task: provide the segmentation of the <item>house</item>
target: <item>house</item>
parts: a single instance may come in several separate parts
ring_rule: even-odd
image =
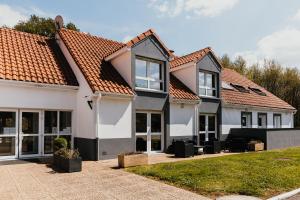
[[[226,138],[230,132],[230,129],[235,128],[294,128],[294,114],[296,113],[296,109],[284,101],[274,95],[262,87],[254,83],[245,77],[233,70],[229,69],[223,69],[222,72],[222,123],[222,139]]]
[[[259,108],[241,101],[235,103],[230,101],[238,94],[243,98],[244,93],[237,92],[233,85],[239,84],[245,87],[257,88],[268,95],[255,97],[267,103],[272,96],[273,108],[265,107],[269,116],[274,109],[275,122],[277,123],[276,115],[281,114],[283,127],[293,127],[292,120],[295,109],[255,84],[244,78],[244,82],[239,83],[243,78],[230,79],[231,75],[226,79],[228,70],[222,68],[211,48],[206,48],[184,56],[179,57],[169,50],[156,33],[151,29],[139,35],[126,43],[119,42],[88,34],[62,28],[63,22],[61,17],[56,17],[57,32],[54,39],[4,28],[0,28],[0,90],[3,94],[0,100],[0,159],[34,157],[51,155],[53,151],[53,139],[59,136],[64,137],[69,140],[73,147],[78,148],[84,160],[94,160],[114,158],[118,153],[141,151],[149,153],[166,151],[174,139],[188,138],[198,142],[213,139],[221,139],[229,128],[244,124],[243,120],[248,120],[247,116],[242,111],[262,112]],[[222,87],[226,81],[228,88]],[[252,91],[246,94],[255,95]]]

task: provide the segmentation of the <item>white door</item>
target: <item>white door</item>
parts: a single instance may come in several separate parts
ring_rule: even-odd
[[[205,141],[208,141],[210,137],[208,136],[214,136],[214,138],[217,138],[217,131],[216,115],[212,114],[201,114],[199,117],[199,134],[205,134]]]
[[[151,112],[137,112],[136,115],[136,151],[141,152],[161,152],[163,149],[163,118],[161,113]]]
[[[41,118],[40,120],[41,113],[40,111],[26,110],[21,110],[20,113],[20,118],[19,139],[19,157],[26,157],[37,156],[41,155]]]

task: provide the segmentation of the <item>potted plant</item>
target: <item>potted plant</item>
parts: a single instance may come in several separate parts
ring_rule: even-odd
[[[64,148],[65,150],[68,146],[68,143],[66,139],[61,137],[59,137],[54,139],[54,144],[53,151],[54,149],[53,161],[53,165],[58,168],[59,168],[60,164],[60,160],[61,160],[60,156],[55,153],[56,152],[59,150]]]
[[[82,170],[82,160],[80,156],[79,155],[79,151],[77,150],[70,149],[66,148],[62,148],[55,152],[55,154],[59,159],[59,164],[58,168],[64,171],[69,173],[74,172],[78,172]]]
[[[264,143],[262,141],[258,140],[252,140],[248,143],[248,147],[249,151],[263,151],[264,149]]]
[[[127,153],[119,154],[118,157],[118,164],[120,168],[132,167],[135,166],[144,165],[148,165],[148,154],[146,154],[137,152],[135,153]]]
[[[69,173],[74,172],[78,172],[82,170],[82,160],[81,158],[78,150],[75,150],[68,148],[68,143],[66,139],[64,138],[56,138],[54,142],[54,150],[55,150],[53,158],[53,163],[55,167]]]

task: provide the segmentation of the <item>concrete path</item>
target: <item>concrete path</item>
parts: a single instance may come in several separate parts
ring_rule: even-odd
[[[155,200],[166,199],[170,199],[208,200],[208,198],[198,195],[194,193],[171,186],[120,170],[112,169],[100,162],[83,162],[83,171],[79,173],[56,173],[50,168],[43,164],[24,162],[19,161],[9,165],[0,165],[0,199],[10,200],[11,199],[45,200],[56,199],[72,200],[95,199],[99,200],[103,199],[107,200],[114,199],[134,200],[135,199],[151,199]]]

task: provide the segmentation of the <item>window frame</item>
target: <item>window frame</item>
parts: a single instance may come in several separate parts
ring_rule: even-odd
[[[212,72],[210,72],[199,70],[198,76],[199,78],[198,77],[198,82],[199,96],[208,97],[217,98],[218,94],[217,93],[217,74]],[[214,76],[215,87],[208,87],[207,84],[207,76],[208,74],[212,75],[212,81]],[[204,75],[204,86],[202,85],[200,85],[200,73],[203,73]],[[212,90],[213,93],[215,90],[215,95],[208,95],[208,90]],[[205,91],[205,94],[201,94],[200,91],[202,89],[206,90]],[[212,84],[213,86],[213,81]]]
[[[268,114],[267,113],[259,112],[258,111],[257,118],[257,127],[260,128],[259,126],[259,122],[258,119],[259,121],[259,116],[263,116],[261,115],[266,116],[266,126],[264,127],[260,127],[263,128],[267,128],[268,126]]]
[[[246,112],[242,111],[241,114],[241,128],[253,128],[253,119],[252,112]],[[244,127],[242,122],[243,114],[250,114],[250,124],[251,122],[250,127]]]
[[[71,110],[50,109],[49,109],[45,109],[44,111],[43,109],[43,116],[42,123],[43,121],[42,130],[42,135],[41,133],[42,141],[42,147],[41,152],[42,150],[42,155],[44,155],[49,156],[47,155],[51,155],[54,153],[45,153],[45,137],[49,136],[53,136],[54,138],[54,139],[62,136],[70,136],[70,144],[72,148],[73,146],[73,111]],[[47,111],[51,112],[55,111],[57,115],[57,123],[56,125],[57,129],[56,133],[45,133],[45,112],[47,112]],[[71,129],[70,133],[61,133],[60,130],[60,112],[70,112],[71,114]]]
[[[273,128],[282,128],[282,114],[278,113],[273,113]],[[275,127],[275,117],[280,117],[280,127]]]
[[[160,92],[164,92],[166,87],[165,80],[165,65],[163,61],[141,57],[140,56],[136,56],[135,61],[135,71],[134,78],[135,76],[135,81],[134,86],[135,84],[135,89],[140,90],[151,91]],[[138,76],[136,74],[136,61],[138,60],[145,61],[146,63],[146,77]],[[154,63],[159,64],[160,68],[160,74],[161,79],[157,79],[150,77],[150,63]],[[140,87],[136,86],[136,84],[137,80],[142,80],[147,81],[147,87]],[[162,84],[162,89],[154,89],[150,87],[150,83],[152,82]]]

